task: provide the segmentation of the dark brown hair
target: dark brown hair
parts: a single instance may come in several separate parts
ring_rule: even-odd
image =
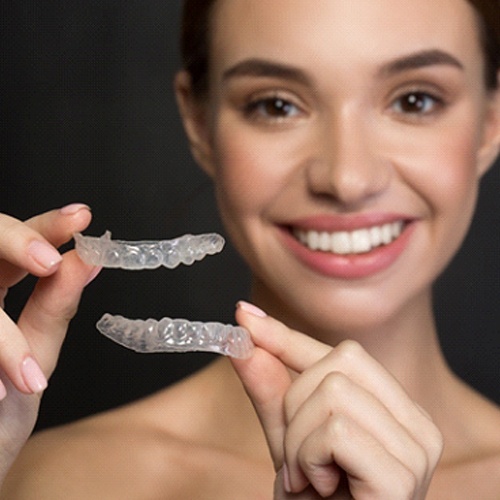
[[[184,0],[181,34],[181,53],[184,69],[188,71],[191,77],[194,93],[200,97],[206,94],[208,87],[209,53],[211,22],[211,16],[216,0]],[[468,0],[474,7],[478,16],[481,39],[485,56],[486,66],[485,82],[488,89],[493,90],[499,87],[497,73],[500,69],[500,0]]]
[[[500,0],[468,0],[475,8],[479,23],[481,40],[486,60],[486,82],[487,88],[493,90],[499,88],[500,83],[497,74],[500,69]]]
[[[211,16],[216,0],[184,0],[181,25],[181,34],[180,45],[183,68],[190,74],[193,91],[196,96],[201,96],[205,95],[208,89],[209,49],[210,42]]]

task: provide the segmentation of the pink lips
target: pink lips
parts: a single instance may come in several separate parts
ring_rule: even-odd
[[[282,227],[280,233],[283,242],[299,261],[312,270],[323,275],[340,279],[359,279],[374,275],[388,268],[397,260],[407,247],[416,224],[400,214],[386,214],[374,214],[346,216],[324,216],[302,219],[294,221],[286,228]],[[342,255],[335,254],[331,252],[318,251],[312,250],[298,241],[292,234],[288,227],[298,228],[306,230],[333,232],[338,231],[350,231],[382,225],[403,220],[406,224],[402,234],[389,244],[377,247],[366,253]]]

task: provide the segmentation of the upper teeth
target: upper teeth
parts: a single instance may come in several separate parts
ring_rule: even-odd
[[[402,232],[404,225],[402,221],[399,221],[378,226],[351,231],[327,232],[322,232],[311,230],[294,229],[294,234],[297,238],[301,242],[312,250],[320,250],[326,252],[330,252],[341,255],[366,253],[379,246],[388,244],[398,238]]]

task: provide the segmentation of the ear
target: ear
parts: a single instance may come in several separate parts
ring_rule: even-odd
[[[499,156],[500,150],[500,70],[497,75],[498,82],[498,88],[492,94],[485,115],[485,124],[484,135],[481,147],[478,154],[478,171],[480,176],[484,175],[495,162]]]
[[[175,90],[177,102],[183,124],[190,144],[190,148],[194,158],[201,168],[210,176],[214,176],[214,166],[212,148],[209,131],[208,104],[195,95],[192,90],[191,77],[187,71],[180,71],[175,78]]]

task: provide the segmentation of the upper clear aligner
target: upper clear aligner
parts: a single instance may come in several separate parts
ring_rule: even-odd
[[[181,264],[190,265],[197,261],[201,260],[207,255],[212,255],[218,253],[223,249],[225,242],[223,237],[215,233],[196,235],[187,234],[175,239],[159,241],[128,241],[112,240],[110,231],[106,231],[102,237],[85,236],[80,233],[74,234],[76,250],[83,261],[91,265],[109,268],[118,268],[131,270],[154,269],[163,266],[172,269]]]

